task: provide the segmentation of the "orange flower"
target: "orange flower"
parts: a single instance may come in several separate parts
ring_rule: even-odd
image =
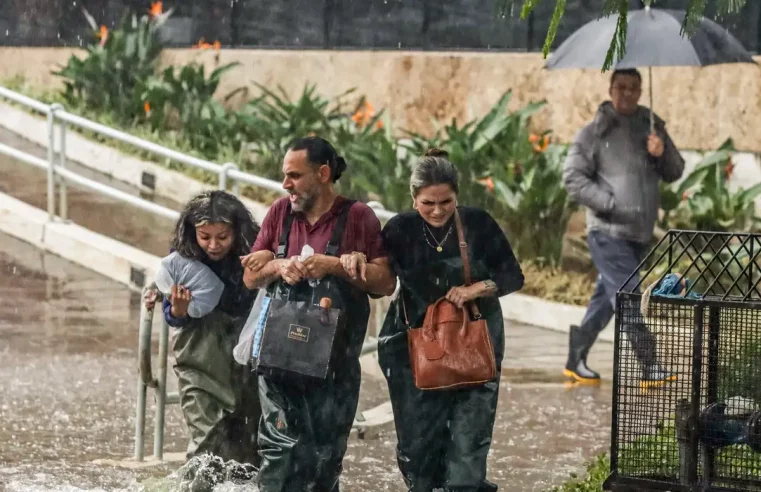
[[[150,116],[151,110],[151,106],[149,101],[145,101],[144,104],[144,111],[147,116]]]
[[[480,179],[478,181],[479,183],[485,186],[485,187],[489,192],[493,192],[495,188],[495,185],[492,178],[490,177],[486,177],[488,178]]]
[[[201,37],[197,44],[192,47],[194,49],[198,49],[205,50],[210,48],[213,46],[209,43],[205,42],[205,38]]]
[[[157,2],[152,2],[149,11],[149,15],[152,17],[156,17],[162,14],[163,12],[163,2],[161,1],[155,1]]]
[[[351,117],[357,127],[362,127],[369,123],[375,115],[374,109],[371,103],[365,100],[364,107],[358,109],[356,113]]]
[[[544,152],[547,148],[549,144],[549,136],[545,135],[538,135],[532,134],[529,138],[529,142],[533,144],[533,150],[538,153]]]
[[[100,39],[100,46],[104,46],[106,44],[108,37],[108,29],[105,25],[101,25],[100,28],[99,32],[95,33],[96,38]]]
[[[215,51],[220,51],[221,47],[221,45],[220,41],[216,40],[213,44],[213,49],[217,50]]]
[[[692,193],[688,190],[684,192],[682,196],[682,202],[685,202],[691,197]]]
[[[733,171],[735,166],[731,160],[727,160],[724,170],[727,179],[730,179],[733,173]]]
[[[376,129],[380,130],[384,128],[383,122],[380,120],[378,120],[375,125]]]

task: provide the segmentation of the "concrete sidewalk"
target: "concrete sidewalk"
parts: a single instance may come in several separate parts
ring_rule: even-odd
[[[523,324],[513,323],[506,321],[506,350],[503,362],[503,375],[512,381],[547,382],[559,382],[567,380],[562,374],[568,353],[568,335],[557,331]],[[603,340],[598,340],[591,350],[588,360],[589,366],[600,373],[604,380],[612,381],[613,369],[613,344]]]

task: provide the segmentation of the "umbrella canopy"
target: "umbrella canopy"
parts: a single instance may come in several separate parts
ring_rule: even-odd
[[[738,40],[725,29],[713,21],[703,18],[695,34],[689,38],[681,35],[681,27],[685,17],[685,11],[646,9],[629,11],[625,56],[613,66],[617,69],[663,66],[703,66],[730,63],[756,63]],[[547,69],[569,69],[602,68],[610,43],[616,29],[617,17],[611,16],[587,23],[571,35],[551,56],[546,65]]]

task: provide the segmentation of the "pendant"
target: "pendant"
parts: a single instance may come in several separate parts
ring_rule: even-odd
[[[439,245],[436,249],[440,254],[443,250],[444,249],[440,246]]]

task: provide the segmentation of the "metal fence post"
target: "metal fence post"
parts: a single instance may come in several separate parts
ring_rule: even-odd
[[[227,190],[228,174],[230,170],[237,170],[238,166],[232,162],[228,162],[223,164],[219,173],[219,183],[218,188],[221,190]],[[233,184],[232,192],[237,196],[239,193],[239,185],[236,180]]]
[[[158,356],[158,369],[156,395],[156,402],[154,436],[154,458],[158,460],[163,460],[164,428],[165,420],[167,361],[169,328],[165,320],[163,320],[159,339]]]
[[[54,168],[55,154],[55,107],[51,106],[47,113],[48,148],[47,157],[48,162],[47,175],[47,209],[49,218],[48,220],[52,222],[55,217],[55,172]]]
[[[59,188],[59,216],[62,221],[68,220],[68,204],[67,187],[65,179],[61,177],[58,184]],[[66,122],[61,119],[60,123],[59,140],[59,158],[58,163],[61,168],[66,168],[67,161],[66,146]],[[53,111],[64,108],[59,104],[55,104],[53,107]]]

